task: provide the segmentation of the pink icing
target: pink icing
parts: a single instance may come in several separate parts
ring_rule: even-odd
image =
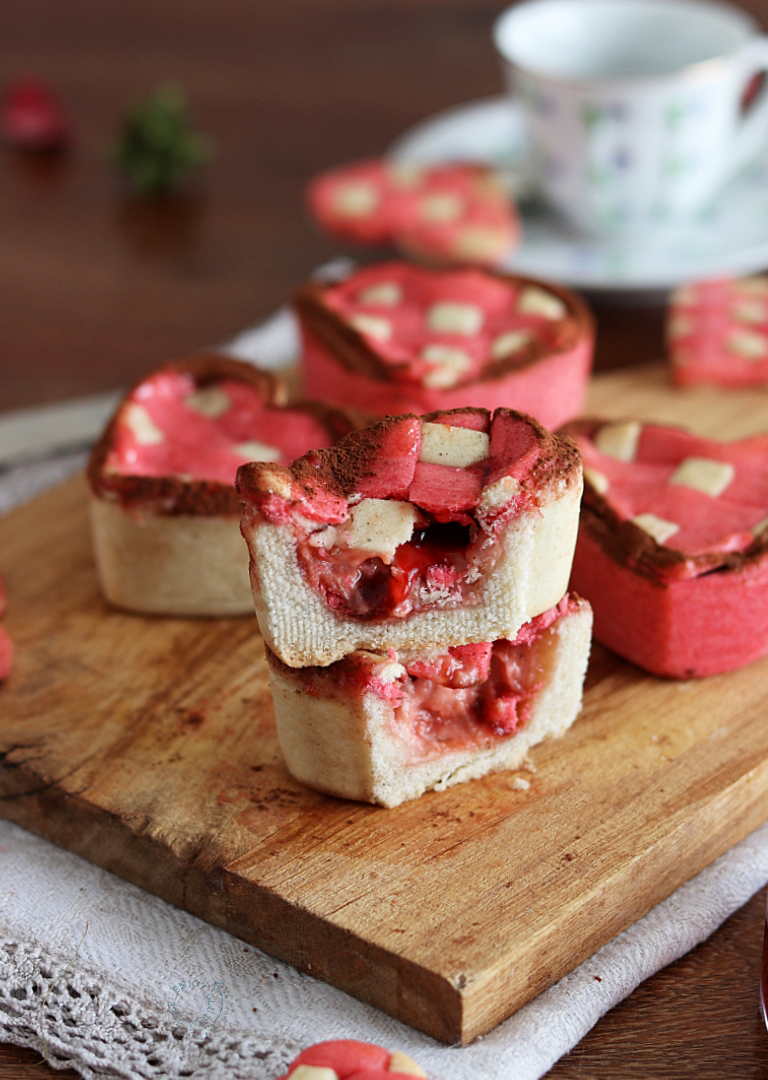
[[[692,556],[710,553],[745,551],[755,540],[752,529],[768,517],[768,436],[758,436],[739,442],[723,442],[696,437],[680,430],[653,425],[643,425],[634,460],[625,462],[598,452],[592,440],[582,435],[576,437],[586,468],[595,470],[608,480],[609,487],[603,496],[621,520],[628,520],[640,514],[649,513],[678,525],[680,529],[664,542],[665,546]],[[692,456],[732,464],[735,469],[734,478],[720,495],[710,495],[688,486],[669,482],[679,463]]]
[[[463,349],[471,364],[459,380],[462,385],[477,379],[488,365],[493,342],[502,334],[514,330],[529,330],[537,340],[550,347],[554,346],[553,331],[558,322],[536,314],[524,314],[515,309],[520,289],[514,284],[473,269],[438,273],[401,263],[388,263],[361,270],[345,282],[327,289],[324,294],[325,305],[345,319],[361,314],[386,319],[392,326],[391,336],[385,341],[362,332],[378,355],[390,365],[393,378],[409,383],[423,384],[430,371],[430,363],[421,356],[422,350],[429,345],[440,345]],[[426,315],[433,305],[447,302],[479,307],[483,314],[482,324],[475,334],[436,332],[427,326]],[[402,300],[395,305],[366,303],[359,298],[371,286],[392,282],[402,289]]]
[[[310,414],[299,410],[264,407],[256,387],[228,378],[214,384],[226,394],[231,404],[223,414],[212,419],[185,403],[198,387],[191,375],[177,372],[161,372],[142,383],[131,395],[127,402],[142,405],[153,425],[164,435],[161,442],[141,443],[127,421],[124,407],[115,431],[114,442],[105,462],[105,470],[125,475],[171,476],[233,484],[238,466],[254,458],[237,450],[238,444],[257,441],[280,450],[279,462],[286,464],[313,448],[328,447],[332,440],[323,424]]]

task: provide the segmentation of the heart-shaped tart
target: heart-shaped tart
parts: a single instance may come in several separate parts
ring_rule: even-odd
[[[757,436],[737,442],[723,442],[699,437],[680,429],[634,421],[583,420],[564,429],[575,439],[584,460],[585,489],[571,587],[590,601],[594,610],[596,640],[652,673],[683,678],[732,670],[768,653],[768,436]]]
[[[520,226],[516,209],[493,171],[482,165],[466,163],[429,166],[401,165],[377,159],[359,162],[323,173],[312,181],[306,193],[309,209],[316,222],[326,231],[340,239],[366,245],[393,245],[405,253],[430,262],[494,266],[511,253],[519,242]]]
[[[445,647],[515,637],[522,625],[559,602],[566,591],[577,527],[582,481],[579,455],[571,440],[550,433],[532,418],[505,408],[489,411],[469,408],[418,416],[390,417],[342,439],[334,447],[305,455],[289,467],[255,462],[238,469],[237,487],[244,505],[242,529],[251,553],[251,575],[259,624],[268,645],[288,666],[327,665],[356,649],[421,648]]]
[[[239,532],[240,506],[234,484],[238,466],[252,460],[286,463],[313,447],[326,447],[355,426],[347,413],[311,401],[285,406],[286,390],[281,380],[246,363],[215,354],[194,357],[165,366],[140,380],[124,398],[91,455],[88,471],[91,493],[91,518],[96,562],[104,594],[111,604],[134,611],[172,615],[229,615],[253,613],[247,553]]]
[[[394,807],[429,790],[438,790],[497,771],[520,767],[530,748],[550,736],[562,735],[578,715],[591,638],[591,611],[587,602],[567,596],[555,607],[526,623],[514,639],[452,647],[446,650],[372,652],[359,650],[326,667],[288,668],[268,648],[267,655],[278,736],[287,767],[297,779],[326,794]]]
[[[768,277],[755,276],[741,279],[718,280],[683,286],[672,293],[668,309],[666,334],[673,379],[676,384],[686,386],[707,383],[732,387],[768,384]]]
[[[304,385],[307,393],[336,403],[352,405],[376,417],[410,411],[421,413],[470,405],[490,409],[504,405],[533,415],[551,429],[578,415],[583,401],[594,348],[594,321],[585,304],[570,290],[536,280],[473,269],[437,271],[392,261],[360,269],[340,283],[309,283],[294,298],[302,332]]]
[[[426,1073],[414,1060],[400,1051],[391,1052],[374,1044],[353,1040],[332,1040],[315,1044],[302,1051],[291,1063],[287,1072],[279,1080],[335,1080],[375,1080],[380,1077],[384,1080],[410,1080],[414,1077],[426,1078]]]

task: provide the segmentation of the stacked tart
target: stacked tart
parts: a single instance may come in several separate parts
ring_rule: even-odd
[[[239,533],[240,507],[234,483],[238,466],[250,460],[288,462],[311,447],[329,445],[352,428],[352,421],[343,412],[314,402],[285,406],[286,392],[281,380],[248,364],[211,353],[170,364],[142,379],[126,395],[91,454],[88,470],[94,550],[102,589],[110,604],[132,611],[152,614],[225,616],[252,613],[247,554]]]
[[[590,600],[595,612],[595,637],[603,644],[652,673],[675,677],[703,676],[734,669],[768,653],[768,436],[758,436],[733,443],[697,437],[680,429],[634,421],[583,420],[567,426],[584,459],[585,492],[571,585]]]
[[[407,412],[423,413],[471,405],[492,410],[503,405],[532,415],[551,429],[579,415],[592,362],[595,323],[584,303],[569,289],[526,278],[476,269],[433,270],[395,261],[362,268],[339,283],[308,283],[294,298],[302,332],[304,385],[307,393],[340,404],[350,404],[376,417]]]
[[[683,286],[672,293],[668,310],[666,332],[673,379],[677,385],[712,384],[733,387],[768,384],[768,276],[756,276],[739,279],[718,280]]]
[[[504,768],[518,767],[532,744],[566,729],[578,714],[590,639],[591,614],[587,603],[566,594],[577,527],[582,481],[579,454],[570,439],[551,434],[532,418],[508,409],[466,409],[390,417],[286,466],[254,462],[238,469],[237,487],[244,504],[242,531],[249,548],[254,601],[267,651],[279,739],[288,768],[298,779],[326,793],[393,806],[423,793]]]
[[[423,166],[400,164],[375,159],[355,163],[326,172],[315,178],[308,188],[307,199],[311,213],[318,224],[332,236],[361,245],[391,245],[408,255],[428,262],[472,264],[494,266],[510,255],[519,242],[520,226],[516,209],[493,171],[479,164],[463,163]]]

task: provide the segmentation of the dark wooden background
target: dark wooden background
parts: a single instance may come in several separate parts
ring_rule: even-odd
[[[0,148],[0,411],[113,389],[167,359],[224,340],[275,310],[317,265],[341,250],[315,232],[302,210],[302,190],[315,171],[362,156],[379,154],[408,127],[437,111],[500,92],[502,82],[488,32],[504,0],[106,0],[25,0],[0,4],[0,90],[17,75],[40,75],[54,88],[72,121],[75,137],[69,154],[37,159]],[[766,897],[764,889],[700,948],[640,986],[548,1074],[558,1080],[768,1078],[768,1040],[758,1013],[758,982]],[[217,154],[186,195],[157,205],[131,200],[108,161],[122,111],[134,100],[169,80],[184,88],[197,126],[216,142]],[[602,369],[661,359],[663,309],[657,304],[638,307],[599,306],[597,366]],[[0,1080],[55,1076],[36,1054],[0,1045]],[[744,2],[768,28],[768,0]]]

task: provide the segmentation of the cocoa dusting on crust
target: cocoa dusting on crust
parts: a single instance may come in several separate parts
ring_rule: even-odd
[[[739,572],[749,565],[763,559],[768,551],[768,532],[757,538],[747,550],[738,552],[718,552],[690,555],[661,544],[631,520],[621,519],[606,498],[597,491],[585,475],[580,522],[603,552],[617,564],[629,566],[635,572],[662,586],[673,580],[690,579],[714,572]],[[575,437],[582,436],[591,439],[603,424],[630,422],[625,418],[607,420],[585,418],[565,424],[559,432]],[[674,429],[688,433],[685,428],[678,427]]]
[[[306,285],[295,294],[293,304],[301,322],[348,370],[388,382],[393,381],[392,365],[385,362],[357,330],[324,304],[323,295],[327,287],[314,282]]]
[[[375,474],[391,428],[407,420],[435,423],[444,422],[445,418],[472,413],[484,418],[484,431],[489,432],[496,417],[504,413],[529,427],[539,444],[540,452],[521,485],[533,493],[550,485],[555,477],[564,477],[569,485],[581,477],[581,456],[575,442],[567,436],[552,433],[532,416],[502,406],[493,412],[480,407],[460,407],[450,410],[438,410],[421,416],[411,413],[389,416],[343,437],[332,447],[311,451],[288,466],[255,462],[240,466],[237,476],[237,489],[243,499],[259,502],[266,495],[278,494],[277,487],[290,487],[309,501],[320,491],[347,499],[357,491],[363,482]]]
[[[395,417],[389,416],[361,429],[355,430],[341,438],[334,446],[311,451],[288,466],[254,462],[241,466],[238,471],[237,486],[243,496],[274,493],[274,479],[278,469],[288,484],[293,482],[307,498],[312,498],[319,489],[346,498],[355,493],[361,481],[376,473],[378,460],[386,443],[386,436],[393,426],[405,419],[420,420],[415,414],[402,414]]]
[[[221,354],[212,352],[198,354],[172,362],[145,375],[130,388],[127,397],[144,382],[158,374],[165,372],[191,375],[200,388],[222,380],[229,379],[248,383],[256,388],[263,404],[273,406],[284,406],[288,399],[288,389],[283,379],[271,372],[264,371],[249,363]]]
[[[445,418],[473,414],[484,419],[484,426],[478,429],[489,433],[492,418],[492,414],[490,410],[482,407],[472,406],[466,406],[462,407],[458,407],[448,410],[437,410],[421,415],[421,421],[431,423],[445,423]],[[519,413],[514,414],[521,417],[525,414]],[[507,410],[509,412],[513,414],[514,410]],[[534,424],[539,423],[534,420]]]
[[[553,344],[545,345],[538,341],[532,341],[509,357],[497,361],[489,360],[475,377],[458,384],[465,385],[498,379],[510,373],[533,365],[544,357],[570,351],[584,336],[594,340],[596,329],[594,317],[583,300],[574,292],[564,286],[517,275],[499,273],[486,269],[453,266],[442,270],[434,268],[429,272],[451,274],[463,269],[470,269],[519,288],[531,286],[547,291],[562,300],[567,309],[566,315],[552,322]],[[396,382],[395,372],[410,367],[407,363],[394,364],[383,360],[364,335],[324,303],[324,291],[337,287],[338,283],[325,284],[313,282],[305,285],[294,295],[293,303],[302,323],[335,357],[348,370],[387,382]]]
[[[582,461],[580,452],[575,441],[569,437],[561,434],[548,434],[550,439],[549,448],[551,452],[547,455],[541,454],[533,464],[528,477],[522,483],[522,487],[530,487],[532,491],[541,490],[549,486],[554,476],[565,477],[568,486],[582,477]]]
[[[92,484],[96,496],[119,502],[128,510],[132,508],[142,509],[165,516],[193,515],[202,517],[227,516],[239,517],[241,506],[234,486],[214,481],[186,481],[172,477],[153,477],[112,474],[102,477],[97,487]]]
[[[363,689],[371,680],[371,662],[367,653],[361,650],[356,650],[326,667],[314,665],[297,668],[286,665],[265,642],[265,654],[268,667],[277,675],[295,684],[301,684],[304,692],[311,696],[327,696],[329,691],[329,676],[331,676],[330,682],[337,687],[343,696],[347,696],[352,688]]]
[[[132,385],[116,409],[91,453],[86,470],[87,479],[94,495],[119,502],[128,509],[135,507],[166,516],[192,515],[201,517],[224,516],[240,517],[242,505],[234,484],[203,480],[184,480],[172,476],[162,477],[105,472],[104,465],[114,440],[114,434],[122,412],[137,389],[150,379],[165,373],[190,375],[201,389],[226,379],[247,383],[256,389],[264,407],[308,413],[322,423],[333,440],[356,429],[363,420],[359,414],[320,402],[302,401],[286,406],[287,388],[283,380],[274,374],[257,369],[253,365],[221,354],[203,353],[172,362],[145,374]]]
[[[318,481],[329,491],[348,497],[354,493],[362,480],[376,473],[376,466],[386,442],[386,436],[395,424],[406,418],[419,419],[413,414],[403,414],[397,417],[387,417],[366,428],[354,432],[343,438],[334,446],[303,457],[297,460],[291,468],[297,484],[310,494],[316,489]]]
[[[317,420],[327,431],[334,444],[349,433],[360,429],[372,422],[372,417],[355,408],[332,405],[322,401],[301,399],[284,406],[286,412],[303,412]]]

